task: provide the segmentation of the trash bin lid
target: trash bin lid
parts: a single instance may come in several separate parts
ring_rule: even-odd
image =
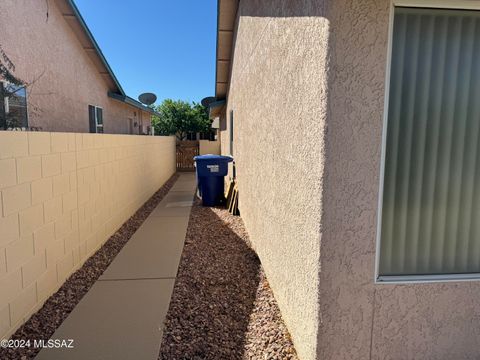
[[[207,155],[203,155],[195,156],[194,159],[196,161],[211,161],[213,160],[231,162],[233,161],[233,157],[229,156],[216,155],[212,154],[205,154]]]

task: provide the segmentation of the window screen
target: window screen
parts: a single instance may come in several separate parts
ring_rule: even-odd
[[[476,273],[480,272],[480,153],[479,138],[480,116],[480,14],[476,11],[444,10],[412,8],[396,8],[394,19],[384,178],[379,271],[379,275],[422,275]]]
[[[234,125],[233,115],[233,111],[234,110],[230,111],[230,119],[229,130],[230,144],[230,155],[234,156],[233,155],[233,143]]]
[[[104,131],[103,118],[103,109],[95,106],[89,105],[89,128],[91,133],[103,133]]]

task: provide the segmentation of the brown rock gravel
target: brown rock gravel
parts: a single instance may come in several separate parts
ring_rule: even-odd
[[[297,359],[293,345],[257,256],[250,246],[245,228],[240,217],[232,216],[225,209],[201,207],[197,201],[192,210],[180,266],[165,326],[159,359],[169,360],[192,359]]]
[[[175,174],[128,220],[111,236],[99,250],[86,261],[82,267],[69,277],[59,290],[48,299],[40,310],[36,313],[21,327],[12,335],[11,339],[38,340],[45,340],[49,339],[108,266],[139,227],[168,192],[179,176]],[[12,349],[0,349],[0,360],[33,359],[40,350],[32,347]]]

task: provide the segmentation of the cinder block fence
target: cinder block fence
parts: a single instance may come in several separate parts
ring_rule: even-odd
[[[93,253],[175,172],[175,137],[162,137],[119,135],[32,132],[8,132],[0,131],[0,339],[9,336],[40,307],[87,258]]]

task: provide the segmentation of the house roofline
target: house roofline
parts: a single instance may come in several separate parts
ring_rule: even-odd
[[[108,96],[113,99],[124,103],[137,108],[144,111],[148,112],[153,115],[160,116],[160,114],[151,108],[132,98],[126,95],[123,95],[112,92],[108,92]]]
[[[218,61],[219,43],[218,28],[219,28],[220,8],[220,1],[222,0],[217,0],[217,15],[216,34],[216,43],[215,70],[215,89],[214,94],[215,92],[215,97],[217,97],[217,89],[218,69]]]
[[[225,98],[228,91],[230,76],[233,48],[235,24],[237,15],[239,0],[217,0],[217,23],[216,46],[216,60],[215,83],[215,96],[218,98]]]
[[[94,64],[102,77],[107,81],[108,87],[107,95],[111,98],[117,100],[134,107],[147,112],[153,115],[159,115],[159,113],[130,97],[126,94],[115,75],[94,37],[87,25],[78,8],[73,0],[55,0],[64,18],[70,26],[80,42],[88,56],[93,60]],[[108,82],[105,76],[111,80]]]
[[[104,66],[107,71],[109,76],[117,88],[119,94],[126,95],[123,89],[110,66],[102,52],[100,48],[93,35],[89,29],[84,19],[80,13],[79,10],[73,0],[64,0],[70,7],[77,20],[80,25],[86,36],[90,41],[98,57]]]

